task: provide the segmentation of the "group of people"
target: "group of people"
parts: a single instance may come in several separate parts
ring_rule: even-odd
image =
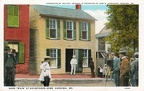
[[[139,72],[138,71],[139,66],[138,61],[139,55],[137,51],[134,55],[134,59],[131,63],[128,58],[125,51],[119,51],[119,58],[115,56],[115,54],[114,53],[110,53],[110,57],[113,61],[113,66],[112,71],[114,82],[116,86],[129,86],[131,83],[131,86],[138,86],[138,76]],[[11,49],[8,45],[6,48],[5,46],[4,59],[4,85],[7,86],[15,86],[15,66],[17,63],[16,51],[15,49]],[[44,86],[49,86],[50,81],[52,81],[51,73],[50,68],[49,61],[50,63],[50,57],[48,56],[49,57],[45,57],[40,66],[41,72],[39,78],[39,79]],[[109,76],[111,69],[108,65],[105,64],[104,67],[100,66],[99,67],[100,77],[105,76],[103,77]],[[75,75],[76,70],[76,66],[78,63],[78,62],[75,55],[73,55],[73,57],[70,62],[71,66],[71,75]],[[89,66],[91,70],[91,78],[95,77],[94,69],[94,63],[92,58],[90,58]]]
[[[135,52],[133,58],[134,56],[133,60],[130,60],[126,54],[127,54],[126,51],[122,50],[120,50],[119,53],[119,57],[116,56],[112,51],[112,54],[111,52],[109,56],[112,62],[113,59],[112,65],[110,66],[106,64],[105,63],[103,67],[101,64],[98,68],[98,77],[102,77],[114,79],[114,82],[116,86],[138,86],[138,60],[139,56],[138,52]]]
[[[16,50],[14,49],[12,49],[8,46],[7,45],[4,49],[4,86],[15,86],[15,67],[17,63],[17,59]]]
[[[119,53],[119,58],[114,55],[116,54],[112,53],[110,54],[110,58],[113,59],[113,68],[112,72],[114,81],[116,86],[138,86],[138,54],[139,56],[138,52],[134,53],[134,62],[133,60],[130,64],[130,61],[127,55],[126,56],[126,51],[122,50],[120,50]]]

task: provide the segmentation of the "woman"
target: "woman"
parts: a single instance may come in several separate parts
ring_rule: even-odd
[[[51,75],[49,63],[48,63],[50,59],[50,57],[45,57],[44,60],[40,66],[41,72],[39,79],[44,86],[49,86],[50,81],[52,80]]]

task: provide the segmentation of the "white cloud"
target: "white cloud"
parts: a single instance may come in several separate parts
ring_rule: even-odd
[[[83,10],[92,16],[96,19],[97,19],[96,24],[96,31],[95,29],[96,34],[100,32],[103,28],[105,25],[104,25],[107,21],[106,17],[108,16],[105,12],[107,11],[104,10]]]

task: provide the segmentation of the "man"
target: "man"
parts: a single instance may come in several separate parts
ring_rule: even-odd
[[[15,69],[16,61],[13,55],[12,53],[11,55],[11,50],[9,46],[7,46],[3,49],[5,49],[4,52],[5,50],[4,57],[4,85],[7,86],[15,86]]]
[[[113,73],[114,81],[116,86],[120,86],[120,59],[117,57],[116,57],[114,53],[110,53],[110,57],[113,61]]]
[[[90,64],[89,64],[91,71],[91,78],[94,78],[95,77],[94,70],[94,63],[92,58],[90,58]]]
[[[138,72],[139,74],[138,69],[138,62],[139,58],[138,60],[139,56],[138,52],[135,52],[134,55],[135,60],[134,58],[134,60],[131,64],[131,68],[130,73],[133,81],[130,82],[134,82],[132,84],[132,86],[138,86]]]
[[[70,62],[71,66],[71,75],[75,75],[76,68],[77,62],[76,56],[74,54],[73,57]]]
[[[122,50],[119,51],[119,56],[121,60],[120,65],[120,86],[130,86],[128,85],[129,81],[129,73],[130,67],[130,63],[127,56],[126,55],[126,51]]]

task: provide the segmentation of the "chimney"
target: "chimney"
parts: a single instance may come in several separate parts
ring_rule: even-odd
[[[81,10],[81,5],[80,4],[76,4],[76,8],[77,10]]]

